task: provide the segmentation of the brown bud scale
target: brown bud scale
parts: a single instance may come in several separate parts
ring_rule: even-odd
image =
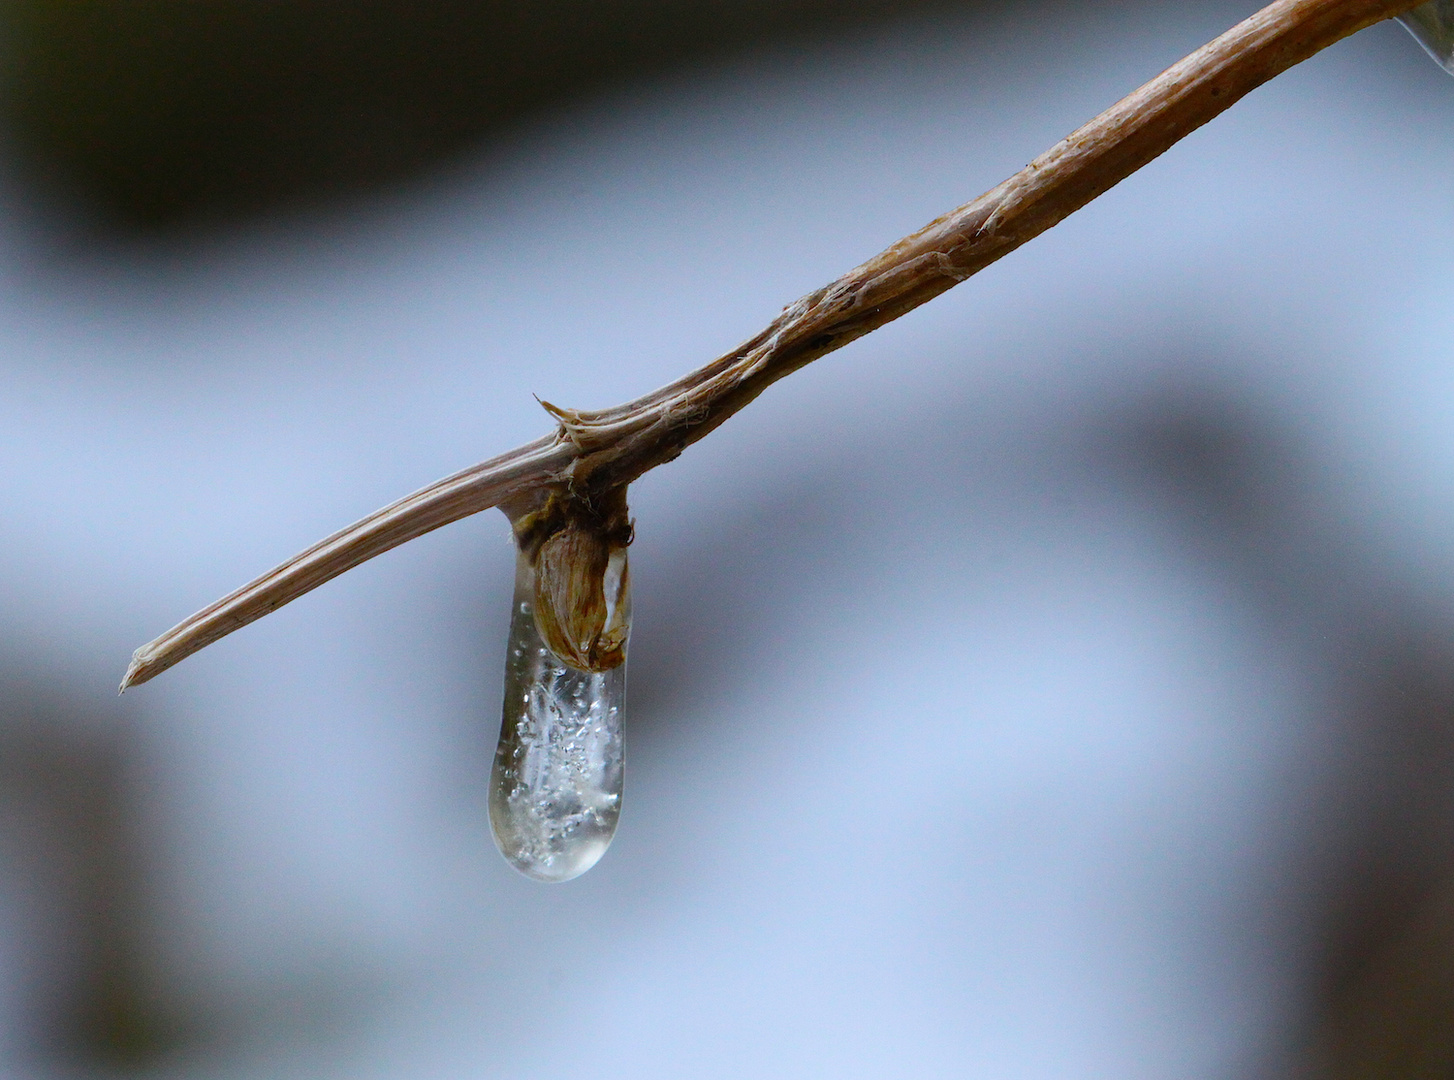
[[[553,491],[540,507],[515,519],[514,528],[519,547],[531,559],[535,575],[534,609],[537,627],[544,642],[563,662],[579,670],[597,672],[611,670],[624,662],[630,623],[630,584],[626,550],[633,536],[623,488],[589,502],[567,492]]]

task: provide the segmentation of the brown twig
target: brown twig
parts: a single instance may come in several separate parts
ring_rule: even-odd
[[[376,555],[452,521],[500,504],[527,501],[551,486],[586,492],[615,489],[673,458],[749,403],[773,382],[937,296],[1051,227],[1125,178],[1269,79],[1360,29],[1416,6],[1416,0],[1278,0],[1185,58],[1039,156],[1019,172],[973,201],[943,216],[832,282],[788,306],[769,326],[731,352],[646,397],[605,411],[579,412],[543,404],[559,423],[556,433],[443,479],[345,528],[185,620],[135,652],[120,688],[138,685],[207,645]]]

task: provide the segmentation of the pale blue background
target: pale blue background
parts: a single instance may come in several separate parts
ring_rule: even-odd
[[[1107,5],[908,22],[810,50],[774,50],[616,91],[524,126],[454,174],[324,216],[279,219],[199,245],[101,248],[11,197],[0,229],[0,655],[78,699],[141,746],[156,953],[172,981],[214,1012],[225,1035],[165,1070],[193,1077],[743,1077],[1210,1078],[1248,1075],[1293,1039],[1311,966],[1320,867],[1337,865],[1348,772],[1368,749],[1344,691],[1369,608],[1432,627],[1454,620],[1454,351],[1448,331],[1454,282],[1454,86],[1397,27],[1377,27],[1278,80],[1054,231],[930,306],[782,383],[712,437],[634,486],[636,611],[625,815],[609,856],[577,883],[545,888],[515,875],[493,851],[484,817],[513,563],[503,517],[473,518],[373,562],[118,700],[111,696],[133,646],[315,539],[426,482],[548,430],[530,394],[572,407],[606,406],[648,390],[754,333],[779,307],[1011,172],[1075,126],[1247,12],[1239,5]],[[0,1023],[16,1075],[26,1075],[27,949],[46,938],[47,912],[16,882],[1,905]]]

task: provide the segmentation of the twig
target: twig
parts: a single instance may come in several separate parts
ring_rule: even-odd
[[[533,498],[551,486],[598,492],[621,486],[675,457],[789,373],[906,313],[952,287],[1051,227],[1143,166],[1258,86],[1351,33],[1416,6],[1417,0],[1278,0],[1191,54],[1064,139],[1001,184],[786,308],[768,327],[729,353],[644,398],[604,411],[580,412],[543,404],[558,421],[557,432],[430,485],[336,533],[192,616],[135,652],[120,689],[143,683],[192,653],[378,554],[453,521],[489,508]]]

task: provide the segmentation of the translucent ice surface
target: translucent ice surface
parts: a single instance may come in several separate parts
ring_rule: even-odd
[[[1454,75],[1454,0],[1431,0],[1398,17],[1400,21],[1404,24],[1442,68]]]
[[[489,807],[492,829],[501,852],[515,868],[533,879],[549,882],[567,881],[590,869],[605,852],[617,827],[623,782],[622,714],[625,694],[626,664],[605,672],[589,673],[570,667],[542,642],[534,612],[535,573],[526,556],[519,555],[507,656],[502,726],[493,769]]]

